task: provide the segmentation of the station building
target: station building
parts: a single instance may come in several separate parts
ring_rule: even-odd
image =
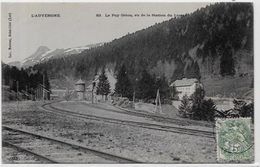
[[[194,78],[189,79],[185,78],[182,78],[184,79],[174,81],[174,82],[170,84],[170,87],[175,87],[176,91],[177,91],[177,95],[180,101],[183,97],[183,96],[187,95],[189,97],[195,92],[197,88],[203,88],[202,82],[201,84],[198,79]]]

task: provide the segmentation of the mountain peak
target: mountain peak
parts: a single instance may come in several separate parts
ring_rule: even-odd
[[[39,46],[37,50],[30,56],[26,59],[36,58],[40,56],[50,50],[47,46]]]
[[[39,46],[36,52],[41,52],[41,51],[45,52],[51,50],[46,46]]]
[[[103,45],[103,43],[99,43],[97,44],[93,44],[84,46],[68,48],[64,49],[50,49],[46,46],[39,46],[35,52],[31,55],[22,61],[22,67],[26,68],[27,67],[32,66],[38,63],[49,60],[49,59],[56,58],[69,55],[78,54],[93,47],[97,47]]]
[[[40,59],[40,58],[42,55],[50,50],[47,46],[40,46],[34,53],[27,58],[23,60],[22,65],[23,63],[23,66],[27,67],[32,65],[36,63],[34,62],[39,59]]]

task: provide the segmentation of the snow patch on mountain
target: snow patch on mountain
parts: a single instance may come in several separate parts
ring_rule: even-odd
[[[73,54],[73,52],[80,53],[85,50],[90,49],[90,47],[86,46],[81,46],[83,47],[70,48],[66,49],[65,52],[66,53],[72,52]]]
[[[14,66],[18,65],[17,66],[25,68],[29,67],[42,62],[47,61],[51,59],[57,58],[70,55],[77,54],[78,54],[86,50],[103,45],[103,43],[97,43],[99,44],[94,44],[83,46],[69,48],[55,49],[49,49],[49,48],[45,46],[41,46],[31,55],[23,60],[22,60],[20,64],[16,62],[15,63],[11,62],[8,64],[13,64]]]

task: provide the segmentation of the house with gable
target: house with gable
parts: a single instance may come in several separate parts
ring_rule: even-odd
[[[195,92],[197,88],[203,88],[202,82],[201,84],[198,79],[194,78],[189,79],[185,78],[182,78],[184,79],[174,81],[174,82],[170,84],[170,87],[175,87],[177,94],[178,99],[180,100],[184,97],[183,96],[187,95],[189,97]]]

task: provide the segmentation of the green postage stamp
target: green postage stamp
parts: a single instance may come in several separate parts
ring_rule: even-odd
[[[227,119],[217,119],[216,122],[216,127],[217,149],[217,155],[218,161],[227,162],[252,162],[254,158],[253,155],[253,137],[251,127],[251,119],[249,118],[229,118]]]

